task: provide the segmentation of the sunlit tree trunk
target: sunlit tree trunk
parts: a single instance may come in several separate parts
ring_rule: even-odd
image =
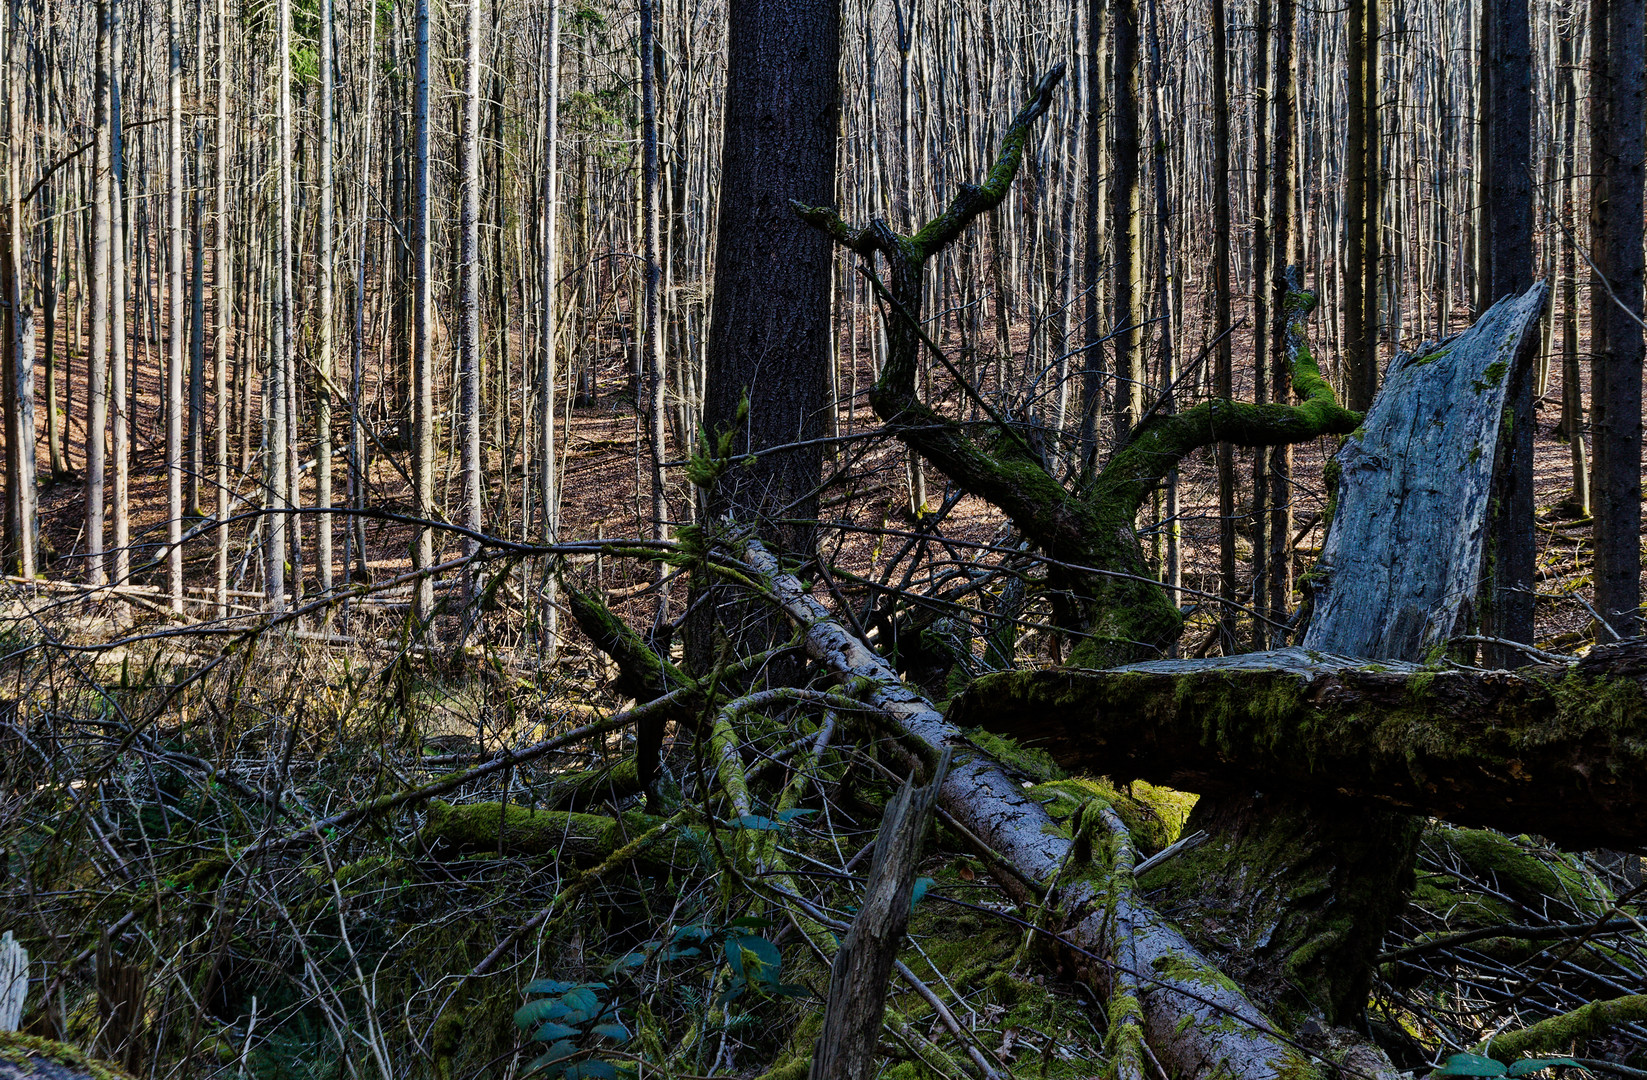
[[[461,145],[462,174],[459,219],[459,405],[461,428],[462,523],[476,533],[482,530],[482,485],[481,402],[479,221],[481,200],[480,143],[482,0],[468,0]],[[464,571],[466,598],[471,604],[478,598],[475,569],[472,563]],[[462,547],[467,556],[479,551],[478,541],[466,537]]]
[[[113,68],[110,39],[113,0],[99,0],[97,7],[97,37],[94,110],[96,130],[93,172],[90,343],[87,375],[85,549],[87,553],[87,581],[97,586],[106,582],[104,557],[105,435],[107,424],[107,397],[110,227],[110,87]]]
[[[183,562],[182,555],[184,475],[186,469],[184,439],[185,350],[188,337],[184,311],[185,205],[184,200],[186,183],[183,140],[183,21],[181,0],[168,0],[167,221],[167,358],[165,392],[166,438],[167,589],[171,610],[180,613],[183,607]]]
[[[332,392],[334,340],[334,195],[333,172],[334,141],[335,43],[333,0],[321,0],[319,16],[319,130],[318,261],[319,320],[315,386],[316,428],[316,502],[323,512],[316,518],[316,557],[318,585],[323,594],[333,587],[333,517],[323,511],[332,505]]]
[[[430,117],[429,113],[430,73],[430,23],[429,0],[417,0],[415,14],[416,47],[413,112],[414,134],[412,243],[414,268],[413,353],[412,385],[414,514],[425,521],[434,517],[434,458],[432,326],[434,315],[432,300],[433,274],[430,228]],[[412,569],[423,571],[434,564],[433,529],[421,525],[417,530]],[[414,588],[414,613],[419,620],[428,621],[433,611],[433,582],[427,574],[419,578]]]

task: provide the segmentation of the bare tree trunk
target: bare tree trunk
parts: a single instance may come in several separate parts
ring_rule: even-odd
[[[228,199],[231,134],[228,124],[228,82],[229,74],[227,0],[216,0],[217,62],[215,145],[215,220],[213,270],[214,328],[213,380],[214,384],[214,478],[217,528],[215,532],[215,599],[218,617],[228,616],[230,487],[228,462],[229,444],[228,339],[233,320],[233,280],[230,258]]]
[[[483,0],[468,0],[461,147],[462,172],[459,226],[459,319],[460,323],[459,406],[461,421],[462,524],[477,533],[482,530],[482,487],[481,404],[479,220],[481,202],[480,151],[480,79]],[[466,602],[473,605],[478,598],[478,584],[473,565],[465,566],[464,582]],[[470,556],[479,551],[478,541],[466,537],[462,548]]]
[[[1297,107],[1296,0],[1276,0],[1275,53],[1272,102],[1274,107],[1272,173],[1273,192],[1269,216],[1273,248],[1270,350],[1271,400],[1284,405],[1291,400],[1291,367],[1288,359],[1289,333],[1298,314],[1288,309],[1288,296],[1303,289],[1297,274],[1297,223],[1293,222],[1297,156],[1294,119]],[[1292,532],[1291,493],[1292,448],[1281,444],[1268,449],[1269,466],[1267,488],[1269,503],[1268,611],[1271,619],[1266,636],[1274,646],[1284,645],[1293,585],[1291,540]]]
[[[184,308],[185,211],[184,196],[186,183],[183,142],[183,22],[181,0],[168,0],[168,40],[167,201],[168,346],[165,389],[167,496],[167,587],[171,611],[181,613],[183,606],[183,568],[182,551],[185,456],[184,437],[185,351],[187,336]]]
[[[290,20],[290,0],[278,0],[278,163],[278,273],[277,298],[278,324],[271,328],[276,346],[271,350],[265,411],[268,418],[269,445],[265,476],[266,504],[270,507],[265,558],[265,585],[268,605],[276,612],[285,608],[288,491],[286,381],[286,359],[293,345],[292,290],[292,206]]]
[[[35,141],[24,132],[24,105],[28,84],[21,0],[12,0],[8,6],[5,65],[7,145],[7,238],[4,269],[7,331],[6,439],[8,460],[8,541],[12,546],[13,569],[25,578],[32,578],[37,571],[38,531],[34,370],[35,356],[33,292],[27,271],[28,228],[25,219],[26,198],[22,187],[28,149]]]
[[[1229,173],[1230,166],[1228,84],[1228,46],[1225,0],[1211,0],[1213,148],[1212,196],[1214,323],[1215,347],[1214,394],[1227,400],[1233,399],[1233,354],[1231,338],[1230,236],[1231,228]],[[1235,457],[1233,443],[1218,443],[1220,595],[1223,602],[1219,633],[1224,654],[1236,651],[1236,614],[1233,606],[1237,590],[1237,544],[1235,512]]]
[[[429,197],[430,165],[429,125],[430,35],[429,0],[417,0],[415,16],[416,52],[414,84],[414,135],[412,243],[414,264],[413,361],[413,468],[415,516],[426,521],[434,517],[434,458],[432,324],[434,317],[432,300],[433,276]],[[424,570],[434,564],[433,529],[419,525],[413,555],[413,570]],[[425,575],[414,586],[414,614],[425,623],[433,612],[433,582]]]
[[[549,0],[544,101],[541,287],[542,335],[537,407],[538,461],[537,483],[541,517],[541,539],[546,543],[556,543],[559,536],[559,494],[557,489],[555,429],[559,280],[558,214],[559,210],[559,155],[560,29],[561,0]],[[546,650],[552,658],[558,650],[558,614],[555,576],[545,575],[540,616]]]
[[[666,540],[669,535],[665,474],[667,419],[660,228],[659,140],[656,65],[655,0],[640,0],[640,37],[642,94],[643,194],[642,207],[645,269],[643,349],[647,379],[647,417],[650,453],[652,536],[657,540]],[[659,589],[657,624],[668,621],[670,602],[668,589]],[[656,567],[657,581],[662,583],[669,567],[660,562]]]
[[[318,230],[319,322],[316,385],[316,504],[323,510],[316,518],[316,560],[319,591],[329,593],[333,586],[333,518],[324,511],[332,505],[332,384],[334,365],[334,192],[333,188],[335,65],[335,36],[333,0],[321,0],[319,15],[319,157]]]
[[[1644,0],[1591,0],[1592,89],[1591,94],[1593,259],[1600,277],[1591,283],[1593,479],[1596,609],[1612,632],[1626,638],[1634,636],[1639,627],[1643,348],[1643,167],[1644,149],[1643,48]]]
[[[110,139],[111,117],[110,93],[113,65],[110,39],[114,0],[99,0],[97,7],[97,54],[94,107],[96,142],[92,181],[91,336],[87,375],[85,548],[87,553],[87,581],[99,586],[107,581],[104,562],[105,432],[107,425],[107,397],[110,227]]]
[[[129,498],[131,448],[132,402],[129,392],[126,305],[128,294],[127,276],[126,181],[121,73],[125,32],[119,0],[110,0],[109,149],[108,190],[110,241],[108,252],[109,302],[109,388],[107,408],[113,464],[113,566],[115,583],[124,584],[129,580],[131,561]]]
[[[1140,80],[1139,17],[1138,0],[1113,0],[1112,42],[1113,46],[1112,131],[1113,161],[1109,195],[1113,245],[1111,306],[1110,321],[1119,331],[1116,346],[1117,403],[1115,408],[1116,442],[1123,443],[1144,412],[1143,390],[1146,377],[1142,307],[1141,187],[1139,181],[1139,132],[1138,109]]]

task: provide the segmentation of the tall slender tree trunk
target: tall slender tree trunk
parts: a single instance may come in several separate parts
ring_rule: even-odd
[[[1533,282],[1532,107],[1532,66],[1528,0],[1489,0],[1491,112],[1490,139],[1492,199],[1488,210],[1492,235],[1489,304],[1507,295],[1522,295]],[[1534,540],[1533,435],[1536,426],[1530,373],[1509,390],[1509,429],[1501,440],[1506,452],[1493,522],[1491,596],[1484,608],[1483,631],[1488,636],[1531,644],[1533,637]],[[1485,657],[1495,667],[1517,667],[1527,662],[1523,654],[1510,647],[1489,645]]]
[[[1080,428],[1083,473],[1090,474],[1095,470],[1098,450],[1097,423],[1102,410],[1106,365],[1103,350],[1103,229],[1105,194],[1103,179],[1103,151],[1106,109],[1105,102],[1109,89],[1102,75],[1102,35],[1106,0],[1089,0],[1087,9],[1086,72],[1087,99],[1085,103],[1087,132],[1085,150],[1087,185],[1084,273],[1084,312],[1082,369],[1082,414]]]
[[[184,271],[186,226],[184,197],[186,185],[183,138],[183,21],[181,0],[168,0],[167,229],[167,358],[165,390],[167,499],[167,589],[171,611],[181,613],[183,606],[183,565],[182,552],[185,458],[184,405],[187,332],[184,309]]]
[[[541,538],[546,544],[559,541],[559,494],[557,489],[555,427],[559,286],[559,255],[558,238],[559,186],[558,154],[559,146],[560,38],[561,0],[549,0],[544,105],[541,264],[540,268],[542,335],[538,377],[537,426],[537,482],[541,519]],[[558,614],[555,577],[549,574],[545,582],[540,617],[547,652],[553,657],[558,647]]]
[[[87,377],[85,545],[88,583],[99,586],[107,581],[104,558],[105,434],[107,423],[107,397],[110,227],[110,136],[111,120],[110,87],[113,69],[110,38],[113,0],[99,0],[97,7],[97,32],[94,112],[96,131],[92,186],[91,322]]]
[[[268,519],[265,576],[267,602],[274,611],[285,610],[288,510],[295,492],[289,492],[287,408],[287,358],[293,345],[292,280],[292,134],[291,129],[290,0],[278,0],[278,79],[277,130],[278,213],[276,306],[278,322],[271,328],[275,346],[271,351],[265,411],[268,418],[268,450],[266,478],[267,504],[272,511]]]
[[[468,0],[461,147],[462,174],[459,219],[459,347],[459,405],[461,424],[462,523],[476,533],[482,531],[482,459],[480,291],[479,233],[481,202],[480,149],[482,0]],[[478,582],[473,563],[465,566],[464,581],[467,603],[478,601]],[[477,539],[464,538],[463,553],[472,556],[480,550]]]
[[[1273,248],[1271,294],[1270,370],[1273,402],[1289,404],[1292,390],[1291,371],[1287,358],[1287,332],[1294,315],[1286,301],[1295,284],[1291,278],[1298,259],[1298,224],[1294,220],[1297,151],[1294,122],[1298,105],[1296,0],[1276,0],[1273,110],[1272,199],[1269,214]],[[1284,647],[1293,585],[1291,543],[1292,526],[1291,497],[1292,446],[1280,445],[1268,449],[1269,469],[1267,492],[1269,503],[1268,609],[1271,620],[1267,635],[1271,647]]]
[[[120,0],[110,0],[109,150],[108,191],[110,242],[108,252],[109,349],[107,414],[110,450],[113,462],[113,554],[114,582],[124,584],[129,580],[131,563],[129,496],[133,405],[130,393],[126,307],[128,295],[128,231],[126,225],[126,170],[124,161],[122,67],[125,32]]]
[[[1643,97],[1643,0],[1591,0],[1591,146],[1593,258],[1599,277],[1593,280],[1591,294],[1593,455],[1592,494],[1594,509],[1596,608],[1612,632],[1626,638],[1636,635],[1640,624],[1640,570],[1643,330],[1643,198],[1644,120],[1647,110]],[[1606,641],[1609,635],[1603,630],[1597,640]]]
[[[1113,157],[1110,184],[1110,215],[1113,226],[1113,260],[1110,320],[1119,330],[1116,345],[1117,404],[1115,409],[1116,443],[1124,442],[1142,415],[1147,372],[1144,357],[1145,332],[1142,302],[1141,186],[1139,180],[1139,96],[1140,92],[1139,0],[1114,0],[1111,29],[1113,45],[1112,132]]]
[[[413,469],[415,516],[426,521],[434,517],[434,458],[432,324],[434,316],[432,300],[433,274],[430,228],[430,118],[429,114],[430,72],[430,21],[429,0],[417,0],[415,14],[416,48],[413,109],[414,135],[412,240],[414,273],[412,396],[413,400]],[[434,532],[427,526],[418,526],[413,554],[413,570],[424,570],[434,564]],[[433,581],[425,574],[414,585],[414,614],[425,623],[433,613]]]
[[[655,540],[667,540],[669,533],[665,474],[667,418],[660,227],[660,174],[655,0],[640,0],[640,37],[642,100],[644,276],[643,352],[646,366],[647,412],[650,457],[652,535]],[[668,620],[670,602],[667,588],[660,589],[656,621],[660,625]],[[661,583],[667,574],[667,564],[657,563],[657,581]]]
[[[321,0],[319,36],[319,120],[318,265],[319,319],[315,387],[316,443],[316,502],[322,512],[316,517],[316,556],[318,587],[324,594],[333,588],[333,517],[325,512],[332,504],[332,391],[335,333],[334,300],[334,185],[333,172],[335,113],[335,37],[333,0]]]
[[[7,147],[6,190],[7,239],[3,269],[7,334],[6,435],[8,462],[8,541],[12,546],[12,570],[31,579],[37,571],[38,527],[36,470],[35,361],[34,292],[28,271],[28,229],[23,183],[28,152],[35,141],[24,128],[24,104],[29,85],[21,0],[8,3],[5,66]]]
[[[1233,400],[1233,359],[1231,313],[1230,246],[1231,219],[1229,175],[1230,170],[1228,69],[1229,65],[1225,0],[1211,0],[1213,116],[1212,176],[1213,260],[1212,272],[1215,344],[1214,393],[1225,400]],[[1237,548],[1235,455],[1233,443],[1220,442],[1216,449],[1219,491],[1219,540],[1221,616],[1220,631],[1222,650],[1226,655],[1236,651]]]
[[[214,395],[214,462],[215,514],[218,526],[215,532],[215,598],[218,617],[228,617],[229,533],[230,496],[228,459],[229,439],[228,341],[233,323],[233,279],[229,238],[229,173],[232,136],[228,124],[228,83],[229,73],[227,0],[216,0],[216,58],[215,191],[213,278],[214,322],[213,371]]]

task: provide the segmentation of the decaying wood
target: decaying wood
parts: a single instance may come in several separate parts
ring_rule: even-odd
[[[1164,784],[1202,793],[1257,789],[1303,797],[1348,797],[1369,804],[1514,832],[1531,831],[1576,848],[1642,846],[1647,791],[1647,643],[1602,648],[1575,666],[1538,665],[1513,672],[1439,671],[1393,662],[1371,663],[1292,649],[1211,660],[1150,662],[1108,672],[1069,670],[1000,673],[979,679],[950,706],[950,719],[962,727],[982,727],[1046,749],[1066,768]]]
[[[1488,514],[1501,417],[1517,365],[1530,359],[1521,344],[1536,328],[1545,305],[1548,285],[1541,281],[1521,296],[1502,299],[1468,330],[1445,343],[1396,358],[1359,432],[1351,436],[1337,455],[1340,476],[1336,509],[1320,560],[1312,574],[1316,593],[1315,612],[1303,643],[1309,649],[1355,657],[1414,659],[1465,629],[1472,618],[1488,540]]]
[[[0,1080],[129,1080],[128,1074],[110,1063],[92,1058],[74,1047],[42,1038],[0,1031]]]
[[[879,709],[912,748],[935,763],[944,747],[966,748],[966,755],[946,776],[939,793],[939,805],[1028,879],[1047,883],[1058,877],[1070,859],[1073,844],[1040,803],[1024,793],[1021,778],[971,746],[964,733],[901,679],[874,651],[840,625],[758,541],[749,536],[739,543],[738,554],[745,569],[762,583],[770,598],[801,626],[808,655],[829,669],[855,696]],[[1153,910],[1139,903],[1129,914],[1145,1035],[1158,1058],[1182,1076],[1221,1074],[1234,1080],[1257,1080],[1309,1074],[1301,1053],[1285,1041],[1258,1008]],[[1107,997],[1112,991],[1112,924],[1101,884],[1081,875],[1065,876],[1058,898],[1070,916],[1061,938],[1072,947],[1072,965]]]
[[[932,783],[921,787],[907,781],[887,805],[871,859],[862,904],[834,959],[824,1017],[812,1060],[810,1080],[871,1080],[878,1070],[878,1053],[888,982],[910,918],[914,880],[924,840],[949,758],[946,752]]]

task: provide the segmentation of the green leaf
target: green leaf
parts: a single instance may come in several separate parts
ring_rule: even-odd
[[[767,817],[753,814],[746,814],[726,823],[729,827],[754,831],[780,831],[784,826]]]
[[[787,824],[801,817],[817,813],[817,810],[810,808],[793,808],[781,811],[776,816],[777,820]]]
[[[606,1060],[592,1059],[566,1067],[564,1074],[565,1080],[616,1080],[618,1071],[614,1064]]]
[[[528,1003],[517,1010],[514,1015],[515,1024],[523,1030],[528,1030],[545,1020],[558,1019],[565,1014],[566,1008],[559,999],[539,999]]]
[[[631,1034],[622,1023],[614,1020],[596,1025],[590,1029],[592,1034],[619,1042],[626,1042],[631,1038]]]
[[[560,1040],[573,1038],[582,1034],[578,1028],[554,1021],[550,1021],[541,1025],[532,1037],[536,1041],[550,1043]]]
[[[933,878],[927,877],[921,877],[916,880],[912,889],[911,912],[935,882]]]
[[[1531,1058],[1519,1060],[1510,1065],[1507,1072],[1508,1077],[1525,1077],[1548,1068],[1559,1066],[1582,1067],[1580,1063],[1570,1058],[1562,1057],[1554,1058]]]
[[[762,937],[751,935],[727,939],[726,948],[729,961],[735,973],[746,978],[753,983],[776,985],[782,961],[781,954],[775,944]]]
[[[554,1064],[559,1062],[575,1053],[578,1048],[572,1041],[561,1041],[550,1046],[545,1053],[533,1061],[527,1068],[526,1072],[531,1072],[541,1068],[551,1068],[550,1076],[557,1075],[564,1070],[553,1068]]]
[[[1458,1076],[1463,1077],[1488,1077],[1503,1076],[1507,1074],[1506,1066],[1501,1062],[1475,1054],[1462,1053],[1451,1055],[1442,1066],[1431,1073],[1432,1077]]]

